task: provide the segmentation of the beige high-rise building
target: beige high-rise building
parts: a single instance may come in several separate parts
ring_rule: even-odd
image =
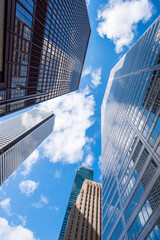
[[[72,205],[72,207],[69,218],[67,226],[65,235],[64,240],[101,240],[101,222],[102,206],[101,199],[102,191],[102,187],[101,183],[96,182],[89,180],[85,180],[82,187],[79,195],[78,195],[76,203]]]

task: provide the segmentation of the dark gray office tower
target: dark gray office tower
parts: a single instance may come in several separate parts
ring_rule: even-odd
[[[102,134],[102,174],[103,224],[103,240],[143,240],[160,239],[160,16],[156,20],[111,71],[109,80],[101,108]]]
[[[79,168],[78,167],[75,178],[71,192],[67,207],[64,218],[61,229],[59,237],[59,240],[63,240],[65,236],[66,229],[69,218],[70,213],[73,203],[76,203],[76,201],[82,187],[83,183],[86,180],[84,179],[93,180],[93,169],[86,167],[83,166]]]
[[[54,114],[42,111],[35,109],[27,112],[10,119],[6,121],[0,123],[0,185],[15,171],[24,160],[26,160],[29,155],[43,142],[53,130],[54,122]]]
[[[0,19],[0,116],[10,113],[53,98],[73,91],[78,89],[87,48],[90,35],[90,27],[86,4],[85,0],[1,0]]]

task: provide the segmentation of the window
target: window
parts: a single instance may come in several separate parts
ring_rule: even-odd
[[[141,180],[141,181],[138,186],[126,209],[124,213],[125,217],[125,218],[126,223],[132,214],[135,208],[143,194],[143,193],[147,187],[155,173],[157,169],[157,165],[155,164],[153,160],[151,160],[147,167],[147,168]]]
[[[128,236],[129,240],[135,240],[141,230],[145,225],[150,217],[153,211],[156,207],[160,200],[160,177],[159,177],[147,199],[140,211],[135,219],[128,232]],[[137,227],[135,230],[135,226]]]
[[[148,120],[144,130],[143,132],[143,136],[146,138],[149,131],[153,122],[155,115],[154,113],[151,113]]]
[[[123,223],[121,218],[120,220],[112,235],[110,239],[111,240],[117,240],[122,232],[123,230]]]
[[[147,200],[141,210],[131,226],[128,232],[128,236],[129,240],[135,240],[137,237],[140,231],[144,226],[152,213],[152,210],[148,200]]]
[[[139,141],[135,150],[129,164],[127,169],[122,180],[120,184],[120,190],[121,192],[129,176],[132,169],[137,158],[142,146],[142,142],[140,141]]]
[[[155,142],[157,139],[160,132],[160,115],[157,121],[153,130],[149,139],[149,144],[153,147]]]
[[[156,240],[160,239],[160,220],[159,220],[151,232],[145,240],[152,240],[156,239]]]
[[[104,239],[108,239],[107,238],[115,223],[115,222],[118,217],[120,213],[120,204],[118,204],[116,209],[108,225],[105,230],[104,235]]]
[[[160,158],[160,142],[156,150],[156,152]]]

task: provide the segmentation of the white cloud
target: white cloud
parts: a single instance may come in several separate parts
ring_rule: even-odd
[[[86,96],[90,94],[90,90],[88,86],[88,85],[84,88],[83,92],[85,96],[86,94]]]
[[[87,66],[83,71],[82,73],[82,77],[84,77],[91,74],[92,71],[92,67],[91,66]]]
[[[54,206],[55,211],[58,212],[59,211],[59,207],[58,206]]]
[[[86,76],[90,75],[91,79],[91,83],[93,84],[92,87],[94,88],[98,86],[100,83],[101,85],[101,76],[102,70],[101,66],[100,68],[93,69],[92,66],[87,66],[84,70],[82,74],[82,77],[86,77]]]
[[[59,178],[61,177],[61,170],[56,170],[54,174],[54,177],[58,179]]]
[[[125,46],[129,46],[132,41],[134,37],[135,30],[139,21],[141,21],[144,23],[150,19],[152,15],[153,6],[149,0],[131,0],[133,1],[128,0],[124,1],[125,0],[109,0],[109,1],[102,9],[98,11],[98,20],[100,20],[97,30],[99,34],[102,38],[105,36],[113,41],[116,47],[115,46],[116,53],[119,53],[123,51],[123,47]]]
[[[39,182],[36,183],[35,181],[27,180],[22,182],[19,184],[19,187],[22,193],[23,193],[27,196],[29,196],[34,193],[34,191],[38,188]]]
[[[98,165],[98,166],[101,171],[102,163],[102,156],[99,156]]]
[[[31,205],[36,208],[41,208],[45,205],[47,205],[49,200],[48,199],[48,198],[43,195],[41,195],[41,197],[40,201],[36,202],[35,202]]]
[[[41,196],[41,200],[44,204],[48,204],[48,198],[42,195]]]
[[[10,204],[11,199],[9,198],[7,198],[3,200],[0,202],[0,205],[5,212],[9,215],[11,215],[11,202]]]
[[[99,68],[97,69],[91,73],[92,80],[91,81],[94,87],[97,87],[100,83],[101,85],[101,78],[102,68]]]
[[[3,240],[36,240],[36,239],[33,234],[30,230],[19,225],[20,226],[11,226],[9,225],[7,220],[3,218],[0,218],[0,239]]]
[[[56,116],[55,121],[55,125],[53,133],[51,134],[43,144],[42,147],[44,155],[49,158],[51,162],[57,162],[61,161],[65,163],[69,163],[71,164],[83,160],[84,151],[83,147],[88,143],[88,138],[86,135],[86,131],[94,122],[92,118],[94,114],[94,108],[95,104],[94,100],[93,95],[89,96],[86,96],[86,91],[82,90],[84,91],[78,92],[74,92],[46,102],[40,104],[39,108],[44,109],[53,110]]]
[[[88,154],[84,163],[82,164],[89,167],[91,167],[93,164],[94,159],[92,154]]]
[[[37,161],[39,157],[39,151],[37,150],[35,150],[25,161],[23,164],[24,168],[25,167],[24,171],[21,172],[21,174],[25,176],[29,174],[33,166]]]
[[[21,221],[23,228],[26,224],[26,221],[27,217],[26,216],[24,217],[20,215],[17,214],[17,216]]]

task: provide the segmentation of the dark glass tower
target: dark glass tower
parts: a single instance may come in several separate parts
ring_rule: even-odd
[[[112,70],[110,76],[101,109],[102,133],[102,171],[103,215],[102,221],[103,223],[103,240],[124,240],[160,239],[160,16],[156,20]]]
[[[85,179],[92,180],[93,180],[93,169],[82,166],[83,167],[78,168],[76,174],[75,178],[71,192],[67,207],[64,218],[62,226],[59,237],[59,240],[63,240],[64,238],[67,225],[70,213],[73,203],[76,203],[76,201],[82,187],[83,183]]]
[[[4,32],[1,28],[0,45],[0,116],[16,111],[35,104],[73,91],[78,89],[87,48],[90,34],[90,27],[86,4],[85,0],[6,0],[2,0],[2,6],[0,20],[2,27],[4,23]]]

